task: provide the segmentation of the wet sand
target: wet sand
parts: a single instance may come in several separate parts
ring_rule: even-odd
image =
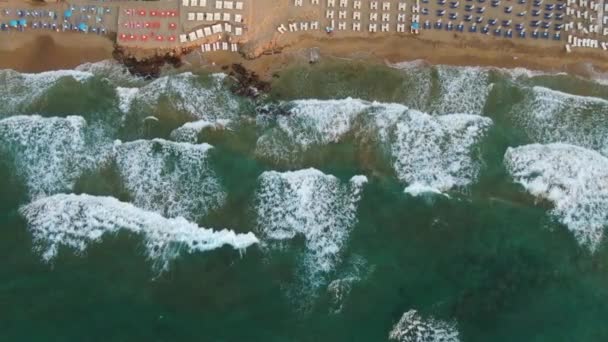
[[[86,35],[75,33],[33,32],[0,33],[0,69],[12,69],[22,72],[38,72],[63,69],[70,69],[87,62],[95,62],[112,58],[112,52],[115,46],[109,38],[92,35]]]

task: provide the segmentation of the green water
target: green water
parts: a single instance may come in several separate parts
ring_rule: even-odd
[[[5,150],[0,155],[0,319],[0,341],[386,341],[392,327],[406,310],[417,309],[422,315],[456,323],[462,341],[608,341],[608,328],[603,320],[608,313],[608,253],[602,244],[594,254],[579,246],[570,231],[549,214],[551,203],[537,202],[509,177],[502,163],[506,148],[536,142],[577,141],[577,136],[555,136],[549,141],[541,141],[513,117],[513,110],[536,85],[585,97],[608,98],[608,87],[566,76],[511,77],[496,71],[474,71],[484,77],[466,80],[450,94],[444,91],[441,70],[420,66],[399,70],[387,67],[328,62],[313,66],[298,66],[284,70],[274,82],[271,96],[261,104],[234,97],[211,85],[208,75],[198,75],[193,86],[211,90],[213,107],[202,114],[220,116],[227,110],[239,117],[229,131],[203,131],[196,140],[214,145],[210,162],[228,196],[223,206],[196,222],[201,226],[233,229],[237,232],[257,232],[255,206],[258,177],[266,170],[295,170],[312,167],[345,181],[357,174],[369,177],[357,206],[356,219],[338,263],[326,276],[324,285],[307,294],[296,271],[303,258],[306,243],[300,235],[281,248],[251,246],[242,254],[229,247],[181,256],[165,271],[159,272],[146,257],[141,237],[127,232],[106,235],[101,243],[91,243],[82,255],[64,247],[50,263],[44,262],[34,244],[26,221],[17,210],[31,201],[24,175],[14,165],[16,156]],[[439,116],[445,106],[492,118],[494,124],[478,146],[479,175],[466,188],[458,187],[442,195],[409,196],[380,147],[361,143],[356,133],[349,133],[340,140],[304,151],[295,161],[278,161],[255,154],[256,140],[266,131],[255,125],[256,106],[298,99],[340,99],[348,97],[403,104]],[[0,118],[17,114],[51,116],[80,115],[108,141],[160,138],[168,139],[171,131],[193,117],[192,109],[181,105],[203,94],[176,94],[164,88],[153,90],[161,96],[148,104],[141,98],[132,103],[129,114],[121,113],[115,87],[144,87],[142,80],[117,80],[101,73],[81,83],[69,77],[54,82],[41,96],[23,97],[18,106],[0,105]],[[116,197],[125,202],[133,199],[111,163],[83,173],[74,185],[73,192]],[[608,125],[608,106],[593,107],[594,114],[586,112],[575,104],[559,109],[560,116],[581,110],[577,127]],[[355,275],[350,291],[338,305],[327,288],[329,281]],[[585,148],[602,150],[602,137],[581,143]],[[161,119],[158,123],[146,123],[141,120],[151,114]],[[471,105],[480,96],[482,105]]]

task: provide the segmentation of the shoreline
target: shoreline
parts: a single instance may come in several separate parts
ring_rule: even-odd
[[[240,64],[266,81],[271,80],[274,74],[291,65],[301,63],[309,64],[308,56],[310,49],[318,49],[320,58],[332,58],[387,65],[418,61],[434,65],[485,67],[511,69],[522,68],[531,71],[554,73],[563,72],[593,80],[608,79],[608,59],[602,58],[599,54],[587,53],[568,54],[557,48],[540,49],[515,45],[507,41],[468,40],[464,38],[448,41],[439,40],[435,41],[413,37],[388,36],[372,38],[336,37],[321,38],[306,34],[296,41],[289,41],[277,45],[277,53],[262,53],[254,58],[246,58],[238,54],[219,52],[201,54],[198,49],[183,55],[171,55],[171,58],[179,58],[187,68],[222,72],[225,67],[234,64]],[[13,34],[15,39],[4,39],[0,44],[0,69],[13,69],[20,72],[31,73],[64,69],[72,69],[84,63],[115,59],[116,46],[108,37],[78,34],[25,32]],[[169,56],[167,51],[151,51],[126,49],[125,53],[142,61],[155,60],[158,64],[158,56]]]

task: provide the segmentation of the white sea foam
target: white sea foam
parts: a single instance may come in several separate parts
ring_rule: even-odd
[[[141,81],[141,79],[131,75],[124,65],[114,60],[103,60],[101,61],[81,64],[75,68],[76,71],[90,73],[96,76],[102,77],[110,81],[114,84],[120,84],[131,83]]]
[[[32,116],[14,116],[0,121],[0,150],[8,154],[14,164],[14,169],[17,174],[24,182],[31,197],[54,194],[59,192],[72,191],[76,181],[85,171],[94,169],[107,155],[109,148],[101,137],[89,140],[96,140],[94,144],[87,143],[87,123],[82,117],[76,116],[44,118],[36,115]]]
[[[60,194],[39,199],[21,208],[20,212],[27,222],[37,250],[47,262],[51,260],[57,255],[59,247],[64,246],[74,250],[78,253],[83,253],[91,243],[100,242],[104,235],[117,234],[121,229],[144,237],[147,256],[157,262],[163,268],[167,268],[170,261],[177,257],[182,250],[188,253],[208,251],[228,245],[241,250],[259,242],[253,233],[239,234],[229,230],[216,231],[199,227],[183,218],[167,219],[155,213],[146,211],[111,197],[99,197],[87,195]]]
[[[303,152],[313,147],[339,142],[356,127],[358,131],[353,135],[362,143],[367,143],[370,136],[387,149],[398,178],[409,185],[408,192],[415,195],[426,191],[442,192],[458,187],[468,186],[477,178],[481,165],[477,153],[477,145],[492,125],[492,120],[486,117],[464,114],[449,114],[438,116],[432,116],[409,108],[399,104],[374,103],[349,98],[341,100],[322,101],[316,100],[295,101],[290,115],[278,116],[276,125],[259,138],[256,147],[257,154],[273,160],[297,165]],[[363,124],[355,125],[360,120]]]
[[[416,310],[409,310],[403,314],[400,320],[393,327],[389,334],[389,340],[400,342],[456,342],[460,341],[459,334],[456,323],[439,320],[432,317],[423,318]]]
[[[593,149],[608,157],[608,101],[600,98],[579,96],[569,94],[542,87],[534,87],[525,94],[524,100],[514,106],[512,116],[532,140],[539,143],[552,143],[559,142],[568,143]]]
[[[580,244],[588,247],[591,251],[595,251],[601,242],[604,230],[608,225],[608,159],[594,151],[571,145],[557,143],[544,145],[536,144],[507,149],[504,159],[506,168],[516,182],[521,184],[531,195],[551,201],[554,205],[551,214],[571,231]]]
[[[198,137],[199,133],[205,129],[210,128],[217,130],[222,130],[226,128],[232,121],[220,119],[215,122],[211,122],[204,120],[200,120],[192,122],[188,122],[172,131],[170,135],[170,138],[175,141],[184,142],[195,143],[198,141]]]
[[[414,195],[421,193],[421,189],[443,192],[458,187],[464,187],[469,185],[477,178],[481,165],[476,150],[476,146],[485,135],[492,124],[492,119],[474,115],[462,114],[452,114],[436,117],[410,109],[398,118],[388,139],[393,159],[393,165],[397,175],[400,180],[409,184],[406,191]]]
[[[348,98],[343,100],[304,100],[294,101],[290,103],[292,107],[287,115],[281,115],[276,118],[276,125],[259,137],[256,146],[256,154],[275,161],[288,161],[293,163],[304,152],[315,146],[325,145],[338,142],[351,128],[354,120],[360,113],[368,108],[370,104],[365,101]],[[258,122],[267,118],[259,118]]]
[[[324,278],[341,259],[341,254],[351,230],[356,222],[356,211],[364,180],[361,176],[355,177],[347,184],[343,183],[337,178],[314,169],[307,169],[281,173],[273,171],[264,172],[259,179],[259,184],[256,194],[257,228],[261,238],[270,242],[291,239],[300,234],[304,236],[306,245],[305,259],[303,264],[305,277],[312,288],[317,288],[324,282]]]
[[[70,78],[78,82],[83,82],[92,77],[93,73],[74,70],[61,70],[36,73],[21,73],[11,70],[0,70],[0,84],[3,84],[0,88],[0,98],[2,101],[0,104],[0,117],[4,114],[8,114],[21,113],[25,106],[38,99],[60,80]]]
[[[226,194],[209,162],[209,152],[213,147],[207,144],[194,144],[173,142],[160,139],[142,140],[115,145],[115,161],[124,185],[136,206],[149,210],[155,211],[166,217],[174,217],[181,216],[193,220],[198,220],[212,210],[224,205]]]
[[[438,77],[439,93],[433,96],[432,102],[429,111],[438,114],[462,113],[482,115],[485,104],[492,87],[489,77],[489,71],[482,68],[474,67],[459,67],[437,66],[436,68]]]
[[[118,98],[119,104],[119,108],[121,112],[126,114],[130,111],[132,103],[139,93],[139,88],[117,87],[116,92]]]
[[[341,313],[348,299],[353,288],[360,282],[366,280],[373,271],[375,267],[368,265],[368,261],[358,255],[352,255],[345,263],[347,264],[343,271],[340,272],[341,274],[338,278],[330,282],[327,287],[327,292],[330,307],[329,312],[333,314],[337,314]]]
[[[224,74],[216,74],[203,81],[201,77],[187,72],[179,74],[164,76],[153,81],[140,88],[135,94],[133,99],[128,102],[123,102],[123,108],[142,110],[148,115],[149,111],[155,109],[162,99],[168,105],[177,110],[189,115],[193,118],[210,121],[215,121],[219,119],[232,119],[238,115],[239,104],[237,99],[223,85]],[[135,92],[133,89],[128,92]]]

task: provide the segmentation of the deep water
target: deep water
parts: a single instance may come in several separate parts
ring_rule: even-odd
[[[416,63],[387,66],[328,60],[320,64],[289,67],[274,80],[271,95],[255,101],[231,95],[229,78],[201,73],[174,73],[149,82],[131,77],[111,62],[84,65],[73,71],[25,74],[4,70],[0,75],[0,183],[0,341],[388,341],[389,333],[405,312],[416,310],[427,326],[438,328],[441,321],[456,330],[460,341],[608,341],[608,253],[601,233],[608,225],[608,86],[566,75],[550,75],[526,71],[432,66]],[[235,235],[202,233],[204,228],[218,232],[226,228]],[[250,233],[259,241],[250,245]]]

